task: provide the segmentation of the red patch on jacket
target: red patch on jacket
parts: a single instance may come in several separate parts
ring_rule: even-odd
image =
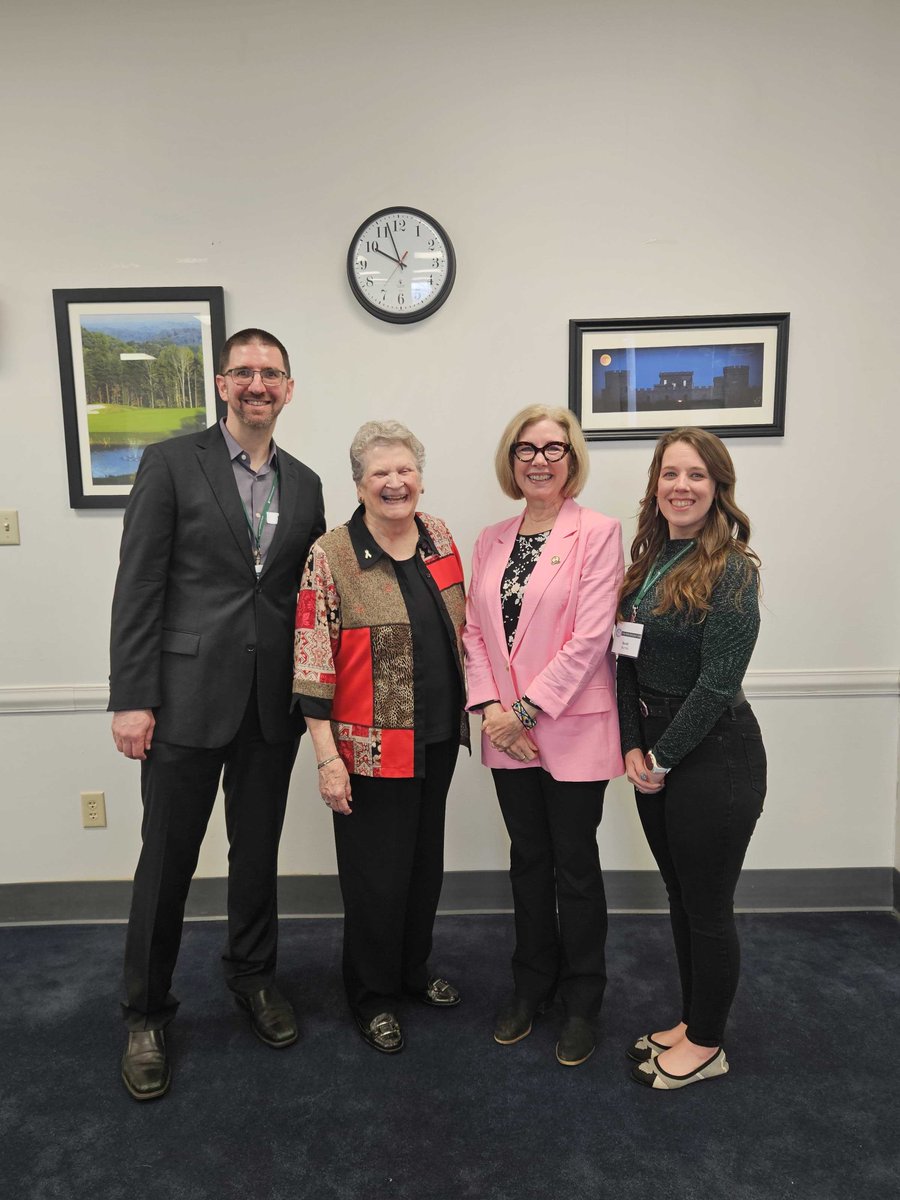
[[[443,591],[455,584],[463,584],[463,576],[459,561],[454,555],[450,555],[434,560],[426,560],[426,564],[439,589]]]

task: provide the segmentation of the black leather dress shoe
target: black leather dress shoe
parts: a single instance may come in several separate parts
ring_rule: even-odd
[[[130,1094],[137,1100],[150,1100],[163,1096],[169,1088],[171,1076],[167,1057],[164,1032],[160,1029],[130,1032],[121,1067],[122,1078]]]
[[[576,1066],[587,1060],[594,1052],[596,1041],[593,1024],[585,1018],[573,1016],[566,1019],[556,1047],[556,1056],[561,1065]]]
[[[368,1020],[356,1013],[355,1018],[362,1037],[371,1046],[382,1053],[391,1054],[397,1053],[403,1049],[404,1043],[401,1027],[395,1015],[390,1012],[384,1012]]]
[[[235,1002],[249,1012],[252,1029],[257,1036],[268,1045],[275,1048],[282,1048],[293,1044],[299,1038],[295,1015],[291,1003],[273,986],[249,995],[235,993]]]
[[[512,1045],[530,1035],[534,1016],[546,1012],[547,1002],[535,1004],[516,996],[506,1003],[497,1013],[493,1035],[496,1042],[502,1045]]]
[[[428,982],[424,990],[408,992],[410,996],[430,1006],[439,1007],[450,1007],[458,1005],[461,999],[458,989],[446,980],[438,977],[432,977]]]

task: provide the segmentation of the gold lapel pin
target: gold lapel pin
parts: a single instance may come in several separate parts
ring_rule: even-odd
[[[557,565],[561,562],[559,556],[555,555],[551,558],[551,565]]]

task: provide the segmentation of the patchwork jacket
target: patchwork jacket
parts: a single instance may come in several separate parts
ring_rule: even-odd
[[[376,543],[364,522],[361,506],[348,523],[329,531],[313,544],[301,581],[296,614],[293,692],[305,715],[330,720],[338,751],[349,772],[371,777],[420,778],[424,772],[421,714],[415,713],[416,694],[412,634],[407,611],[391,558]],[[425,581],[434,592],[449,635],[464,697],[462,634],[465,618],[465,591],[460,555],[444,522],[420,512],[415,517],[420,534],[418,550]],[[469,748],[468,716],[460,707],[460,743]]]

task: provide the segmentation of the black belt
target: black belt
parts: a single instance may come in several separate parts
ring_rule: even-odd
[[[685,701],[687,697],[671,697],[651,695],[640,696],[639,703],[641,713],[645,716],[674,716]],[[746,702],[746,696],[742,688],[729,700],[723,711],[733,717],[735,708]]]

